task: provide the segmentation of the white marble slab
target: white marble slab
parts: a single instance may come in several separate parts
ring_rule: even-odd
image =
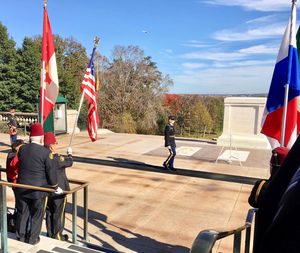
[[[250,152],[246,151],[230,150],[225,150],[218,158],[217,160],[235,161],[245,162],[246,161],[248,157]]]
[[[203,148],[199,147],[193,147],[185,146],[180,146],[182,147],[178,147],[176,150],[177,155],[187,156],[191,156],[193,155],[201,149]]]

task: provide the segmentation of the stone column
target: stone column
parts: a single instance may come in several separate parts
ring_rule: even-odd
[[[77,114],[77,110],[69,110],[68,108],[67,113],[67,133],[71,134],[72,133],[76,118]],[[75,133],[79,133],[80,131],[80,130],[77,126],[75,129]]]
[[[229,146],[243,148],[270,149],[270,145],[266,137],[260,133],[261,127],[261,122],[266,102],[266,98],[260,97],[229,97],[224,99],[224,104],[225,108],[224,113],[223,132],[221,136],[217,139],[217,144],[221,146]]]

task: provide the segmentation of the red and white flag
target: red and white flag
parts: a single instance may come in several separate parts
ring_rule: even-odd
[[[81,85],[80,88],[84,95],[84,96],[88,101],[88,130],[89,136],[90,138],[93,142],[97,140],[97,130],[99,126],[99,118],[97,109],[96,94],[95,70],[94,65],[94,57],[96,49],[96,47],[94,47],[90,61],[87,68]]]
[[[41,75],[40,98],[40,107],[41,123],[43,124],[52,110],[56,102],[57,96],[58,96],[59,86],[57,70],[55,51],[54,46],[52,33],[50,24],[47,12],[46,6],[44,6],[43,34],[42,43],[42,58]]]

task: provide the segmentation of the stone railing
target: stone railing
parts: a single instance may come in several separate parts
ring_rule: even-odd
[[[33,123],[38,121],[38,114],[36,113],[28,113],[16,112],[15,115],[15,117],[21,127],[24,128],[24,132],[26,133],[26,127],[32,124]],[[8,122],[8,117],[10,113],[8,112],[1,112],[0,110],[0,123],[4,124]]]

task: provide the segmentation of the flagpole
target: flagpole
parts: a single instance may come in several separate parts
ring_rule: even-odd
[[[44,87],[45,89],[44,84],[44,77],[42,72],[41,81],[41,85],[42,83],[41,88],[42,88],[40,98],[40,122],[43,126],[44,120],[43,121],[44,114],[44,100],[45,92]],[[44,12],[47,6],[47,0],[42,1],[44,2]],[[42,69],[44,69],[44,66],[42,66]],[[44,23],[43,25],[43,30],[44,28]],[[43,65],[43,61],[42,59],[42,63]]]
[[[281,135],[281,139],[280,146],[282,147],[284,146],[285,136],[286,124],[287,112],[288,102],[289,90],[290,78],[291,66],[292,56],[290,56],[290,49],[289,52],[289,60],[287,76],[288,75],[287,83],[285,86],[285,95],[284,100],[283,115],[282,124]],[[294,10],[297,0],[292,0],[291,20],[290,29],[290,44],[292,40],[292,32],[294,28]]]
[[[72,144],[73,138],[75,131],[78,121],[80,113],[84,98],[85,90],[85,88],[82,93],[78,109],[72,132],[70,140],[69,145],[68,147],[70,148]],[[94,47],[95,49],[98,45],[100,40],[101,39],[96,36],[94,39]]]
[[[96,91],[99,91],[100,90],[100,86],[99,73],[99,53],[100,52],[96,51],[96,57],[95,55],[96,63]]]
[[[43,72],[41,72],[41,86],[40,103],[40,122],[43,126],[43,122],[44,106],[44,79]],[[47,0],[42,1],[44,2],[44,13],[47,5]],[[43,63],[43,59],[42,62],[42,69],[44,69]],[[43,30],[44,28],[44,23],[43,25]]]

